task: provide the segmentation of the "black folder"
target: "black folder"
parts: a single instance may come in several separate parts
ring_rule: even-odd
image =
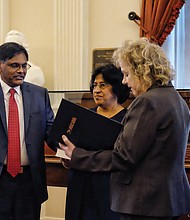
[[[50,134],[50,138],[57,142],[63,143],[62,136],[63,134],[67,136],[70,140],[70,141],[74,143],[76,147],[83,148],[87,150],[106,150],[113,149],[115,141],[123,126],[124,125],[114,120],[110,119],[98,114],[91,110],[83,107],[77,104],[75,104],[65,99],[62,99],[55,118]]]

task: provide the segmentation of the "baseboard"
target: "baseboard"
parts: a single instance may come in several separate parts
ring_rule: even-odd
[[[61,218],[49,217],[41,217],[40,220],[65,220],[65,218]]]

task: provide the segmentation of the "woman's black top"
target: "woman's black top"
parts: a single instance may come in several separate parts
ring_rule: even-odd
[[[119,215],[110,209],[110,200],[109,202],[110,194],[110,189],[109,191],[110,183],[110,173],[106,172],[106,173],[97,172],[97,173],[84,172],[71,169],[69,173],[67,192],[66,205],[66,220],[119,220]],[[121,122],[125,115],[128,109],[123,109],[118,113],[111,118],[119,122]],[[97,110],[97,106],[91,110],[95,111]]]

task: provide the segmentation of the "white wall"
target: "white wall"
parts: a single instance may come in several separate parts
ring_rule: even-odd
[[[5,17],[4,21],[1,17],[0,23],[1,29],[2,29],[0,42],[3,42],[6,31],[14,29],[18,30],[24,33],[28,42],[30,51],[30,60],[41,67],[45,74],[46,81],[45,86],[50,90],[54,90],[54,78],[59,74],[78,74],[73,72],[69,73],[54,73],[55,61],[54,59],[55,53],[55,20],[55,4],[68,0],[0,0],[0,8],[3,3],[5,8],[6,9],[1,11],[1,16]],[[140,15],[140,10],[141,0],[79,0],[82,1],[88,1],[89,9],[89,15],[86,22],[88,33],[88,59],[85,61],[81,60],[84,64],[88,66],[87,70],[84,74],[86,78],[84,77],[85,82],[82,89],[88,89],[88,83],[92,68],[92,51],[96,48],[108,48],[117,47],[126,39],[136,39],[139,35],[139,28],[135,23],[128,20],[128,13],[131,11],[135,11]],[[75,4],[78,0],[69,0]],[[64,23],[69,21],[60,21]],[[9,10],[7,13],[4,11]],[[70,65],[75,65],[74,63]]]
[[[0,3],[6,6],[9,1],[9,11],[3,13],[7,16],[5,20],[6,24],[9,19],[8,27],[3,29],[9,31],[13,29],[24,33],[25,36],[29,45],[29,50],[30,60],[34,63],[39,66],[43,69],[46,80],[45,86],[52,89],[53,81],[53,61],[54,57],[53,44],[53,39],[54,35],[53,28],[53,12],[54,14],[53,1],[55,0],[0,0]],[[6,35],[6,31],[1,36],[0,42],[3,42]],[[0,20],[1,25],[4,24],[4,20]]]
[[[65,214],[65,203],[66,193],[67,189],[64,187],[50,187],[49,185],[48,189],[49,199],[42,205],[41,216],[41,220],[64,220]]]
[[[100,48],[114,48],[120,46],[123,41],[127,39],[137,39],[139,36],[139,27],[133,22],[128,19],[128,13],[134,10],[137,14],[141,14],[140,13],[141,0],[90,0],[89,3],[89,58],[90,56],[89,65],[89,74],[92,69],[92,53],[93,49]]]

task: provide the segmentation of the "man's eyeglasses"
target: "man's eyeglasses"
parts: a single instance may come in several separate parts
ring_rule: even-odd
[[[98,84],[96,83],[91,84],[91,87],[93,90],[97,88],[97,87],[102,90],[104,90],[109,84],[105,82],[104,84],[103,82]]]
[[[32,66],[30,64],[26,63],[22,64],[16,63],[10,63],[6,65],[15,70],[21,69],[20,68],[22,67],[23,70],[27,70]]]

